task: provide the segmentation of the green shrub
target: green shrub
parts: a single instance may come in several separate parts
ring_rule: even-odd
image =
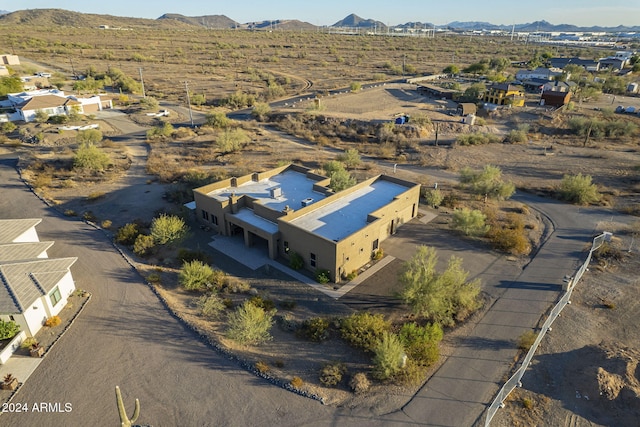
[[[523,397],[521,400],[522,405],[524,409],[529,410],[533,409],[533,403],[534,403],[532,399],[527,397]]]
[[[340,327],[342,338],[352,345],[363,349],[366,351],[372,351],[385,332],[390,330],[390,323],[385,319],[383,314],[372,314],[365,312],[359,312],[342,319]]]
[[[244,145],[250,142],[250,137],[241,129],[231,129],[227,128],[224,131],[216,140],[216,145],[222,154],[234,153],[241,150]]]
[[[270,334],[270,330],[273,324],[273,312],[267,312],[263,309],[245,301],[242,306],[238,307],[234,312],[229,315],[227,337],[239,343],[249,345],[257,345],[272,339]]]
[[[472,145],[481,145],[500,142],[500,138],[493,134],[477,132],[466,134],[461,135],[457,138],[456,143],[463,146]]]
[[[213,112],[215,113],[210,113],[206,115],[206,119],[205,124],[206,126],[210,126],[214,128],[219,128],[221,129],[229,127],[231,124],[231,120],[227,117],[225,113],[221,112]]]
[[[589,175],[583,175],[580,173],[576,175],[564,175],[559,187],[559,194],[561,199],[580,205],[586,205],[597,202],[601,199],[601,195],[598,190],[596,185],[592,183],[592,177]]]
[[[115,238],[116,242],[127,246],[131,246],[135,243],[136,239],[140,233],[138,225],[134,223],[128,223],[123,226],[119,228],[116,234]]]
[[[315,274],[315,278],[318,283],[324,284],[329,283],[331,279],[330,277],[330,273],[328,270],[324,269],[316,269]]]
[[[209,265],[205,264],[200,261],[195,260],[190,262],[185,262],[182,269],[179,274],[178,280],[179,284],[187,290],[194,291],[202,291],[213,287],[214,273],[213,269]]]
[[[429,366],[437,361],[439,357],[439,343],[443,337],[443,331],[438,323],[428,324],[423,327],[419,326],[414,322],[403,324],[399,333],[399,337],[408,356],[421,365]]]
[[[335,386],[339,384],[342,380],[343,376],[347,371],[345,364],[337,362],[325,364],[320,370],[319,379],[322,384],[326,386]]]
[[[151,235],[153,238],[155,243],[161,245],[170,244],[178,241],[184,238],[188,232],[188,228],[182,219],[174,215],[161,214],[161,215],[153,219],[151,226]]]
[[[12,338],[20,331],[20,326],[13,321],[6,321],[0,320],[0,340]]]
[[[213,319],[218,318],[225,309],[225,305],[220,297],[216,294],[211,294],[207,295],[204,295],[199,298],[197,302],[198,307],[202,316]]]
[[[513,183],[502,181],[502,172],[500,168],[495,166],[487,165],[480,171],[474,171],[469,168],[463,168],[460,172],[460,180],[472,193],[488,197],[503,200],[510,198],[515,192],[515,187]]]
[[[161,282],[161,276],[159,273],[155,272],[154,273],[150,273],[146,278],[148,282],[152,283],[157,284]]]
[[[354,270],[345,276],[347,277],[345,277],[347,281],[351,281],[358,277],[358,271],[356,270]]]
[[[300,336],[312,341],[316,342],[320,342],[325,340],[328,338],[329,334],[328,335],[329,322],[327,319],[319,317],[313,317],[315,318],[307,319],[301,323],[300,328],[296,331],[298,336]]]
[[[254,104],[251,115],[257,119],[257,120],[262,121],[271,113],[271,109],[268,103],[261,102],[257,102],[259,103]]]
[[[258,307],[259,307],[268,312],[275,310],[275,304],[272,300],[268,299],[265,299],[260,296],[257,295],[250,298],[248,302]]]
[[[224,287],[226,292],[233,293],[247,293],[251,288],[250,284],[245,281],[232,276],[228,276],[224,278]]]
[[[488,231],[487,236],[495,249],[516,255],[525,255],[529,253],[531,249],[531,245],[524,229],[524,227],[514,227],[494,226]]]
[[[112,163],[110,156],[91,142],[83,142],[78,149],[73,159],[73,168],[94,173],[103,171],[109,167]]]
[[[517,143],[522,143],[526,142],[528,138],[527,135],[526,131],[520,130],[516,130],[514,129],[509,132],[505,140],[506,142],[514,144]]]
[[[77,215],[76,211],[75,211],[71,209],[67,209],[64,211],[64,215],[67,216],[72,217],[70,216],[75,216]]]
[[[343,153],[338,156],[338,160],[344,164],[348,168],[354,168],[360,165],[362,162],[359,152],[355,149],[348,149]]]
[[[147,254],[155,245],[153,237],[149,235],[139,234],[136,239],[133,246],[133,250],[135,254],[139,256],[143,256]]]
[[[522,350],[528,351],[535,342],[537,338],[537,333],[531,330],[525,332],[518,338],[517,347]]]
[[[489,226],[485,224],[486,220],[486,215],[479,210],[471,210],[467,208],[463,208],[455,210],[452,217],[453,220],[452,227],[457,230],[468,236],[482,236],[489,230]]]
[[[290,267],[295,270],[299,270],[303,268],[304,266],[304,261],[303,257],[299,254],[295,252],[290,253],[289,265]]]
[[[94,222],[98,219],[97,218],[93,212],[89,210],[84,212],[83,211],[82,218],[86,221]]]
[[[104,229],[110,229],[112,225],[112,221],[107,219],[101,222],[101,227]]]
[[[440,206],[444,199],[442,192],[438,189],[429,189],[424,192],[424,197],[427,205],[431,206],[435,208]]]
[[[385,331],[381,339],[376,344],[373,350],[374,354],[373,361],[373,376],[380,380],[387,380],[400,372],[403,368],[406,361],[406,355],[401,341],[396,334]]]
[[[369,390],[370,386],[370,382],[365,373],[361,372],[354,374],[351,378],[349,382],[349,386],[356,394],[365,392]]]

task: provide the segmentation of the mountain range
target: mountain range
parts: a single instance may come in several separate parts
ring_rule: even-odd
[[[88,14],[58,9],[31,9],[12,12],[0,11],[0,25],[33,25],[48,26],[53,25],[83,27],[92,27],[103,26],[120,27],[124,26],[135,27],[202,27],[214,29],[240,28],[262,30],[313,30],[319,27],[309,23],[297,20],[267,20],[258,22],[240,23],[224,15],[208,15],[191,17],[173,13],[167,13],[155,19],[120,17],[110,15]],[[436,25],[426,22],[410,22],[389,27],[380,21],[372,19],[364,19],[355,14],[351,14],[329,27],[354,27],[379,30],[383,32],[390,28],[436,28],[462,31],[493,30],[528,32],[610,32],[614,33],[623,32],[640,32],[640,26],[631,26],[604,27],[598,26],[582,27],[569,24],[561,24],[555,25],[543,20],[529,23],[509,25],[498,25],[487,22],[466,22],[454,21],[444,25]]]

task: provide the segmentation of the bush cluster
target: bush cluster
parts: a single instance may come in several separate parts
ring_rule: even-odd
[[[403,325],[399,332],[399,337],[408,356],[417,363],[425,366],[429,366],[437,361],[439,357],[439,344],[443,337],[443,331],[440,325],[436,323],[420,326],[414,322],[410,322]]]
[[[322,384],[326,386],[335,386],[339,384],[342,380],[343,376],[347,371],[345,364],[337,362],[325,364],[320,370],[319,379]]]
[[[596,185],[592,183],[592,177],[589,175],[583,175],[580,173],[576,175],[565,175],[562,180],[559,186],[558,191],[560,198],[569,202],[581,205],[586,205],[597,202],[601,199],[601,195],[598,190]]]
[[[272,339],[270,332],[273,322],[273,311],[268,312],[261,308],[256,306],[248,301],[245,301],[242,305],[229,315],[227,333],[227,337],[241,344],[250,345],[258,345]]]
[[[12,338],[20,331],[20,326],[13,321],[6,321],[0,320],[0,340]]]
[[[340,325],[341,337],[354,346],[369,351],[373,351],[378,342],[382,337],[384,333],[390,330],[390,323],[386,320],[382,314],[373,314],[366,312],[359,312],[342,319]]]
[[[476,145],[481,145],[500,142],[500,138],[493,134],[477,132],[466,134],[461,135],[456,139],[456,143],[461,146]]]
[[[504,200],[510,198],[515,192],[515,184],[503,181],[501,168],[488,165],[481,171],[474,171],[467,167],[463,168],[460,172],[460,182],[469,190],[475,194],[499,200]]]
[[[329,336],[328,330],[329,326],[329,322],[327,319],[319,317],[316,317],[304,320],[300,327],[296,332],[298,336],[302,337],[315,342],[320,342],[326,340]]]

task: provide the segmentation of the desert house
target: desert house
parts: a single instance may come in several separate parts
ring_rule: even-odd
[[[522,91],[520,86],[518,86],[507,84],[493,84],[488,88],[483,97],[484,102],[501,106],[502,105],[509,105],[515,107],[520,107],[524,106],[525,98],[524,92]]]
[[[314,173],[303,167],[292,164],[266,171],[224,180],[194,189],[195,209],[199,221],[223,235],[242,235],[247,246],[264,245],[266,251],[271,259],[282,258],[289,261],[295,254],[303,259],[304,268],[311,271],[326,270],[335,283],[368,263],[378,252],[382,241],[394,233],[399,226],[417,216],[420,190],[421,185],[384,175],[376,176],[337,193],[328,188],[330,179]]]
[[[0,54],[0,63],[6,65],[20,65],[19,57],[17,55],[5,54]]]
[[[0,319],[17,323],[27,336],[34,336],[41,328],[47,319],[59,313],[66,305],[68,296],[76,289],[70,269],[77,259],[73,257],[65,258],[48,258],[47,251],[54,242],[40,242],[35,228],[42,219],[0,219]]]
[[[36,114],[39,110],[45,112],[49,117],[59,115],[69,115],[73,110],[80,114],[89,114],[101,111],[106,108],[112,108],[112,100],[103,100],[97,95],[86,98],[65,95],[64,92],[56,89],[43,89],[26,92],[8,94],[8,102],[16,109],[17,114],[10,116],[9,121],[21,120],[27,122],[31,122],[35,120]]]
[[[558,76],[562,76],[563,73],[561,69],[553,68],[551,69],[543,67],[539,67],[533,70],[520,70],[516,73],[515,77],[517,81],[524,82],[530,80],[544,80],[548,81],[553,80]]]

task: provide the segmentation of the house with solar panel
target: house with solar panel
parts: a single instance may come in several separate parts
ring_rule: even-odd
[[[195,209],[198,220],[205,226],[225,236],[242,235],[246,246],[263,246],[271,259],[290,260],[294,254],[302,258],[305,268],[310,271],[325,270],[335,283],[370,262],[379,250],[382,241],[396,232],[397,228],[417,216],[421,185],[386,175],[378,175],[339,192],[333,192],[329,187],[330,179],[301,166],[289,164],[275,169],[220,181],[194,189]]]

